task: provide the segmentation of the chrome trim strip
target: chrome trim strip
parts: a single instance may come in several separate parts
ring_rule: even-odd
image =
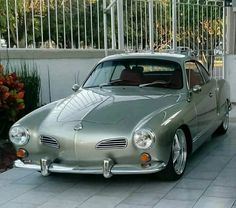
[[[40,137],[40,143],[43,145],[53,148],[59,149],[60,147],[60,145],[58,141],[56,141],[58,140],[50,136],[42,135]]]
[[[114,175],[131,174],[149,174],[158,172],[162,170],[167,166],[164,162],[155,162],[152,166],[145,168],[140,167],[142,166],[131,167],[129,166],[115,165],[111,168],[110,172]],[[49,172],[65,173],[84,174],[103,174],[103,167],[88,167],[84,168],[80,167],[68,166],[61,164],[52,163],[49,167]],[[32,164],[26,164],[21,161],[21,160],[16,160],[14,163],[15,167],[22,168],[32,169],[34,170],[41,171],[41,169],[40,165]]]
[[[127,147],[128,145],[128,140],[125,138],[112,138],[108,139],[102,140],[96,144],[95,148],[98,149],[123,149]]]

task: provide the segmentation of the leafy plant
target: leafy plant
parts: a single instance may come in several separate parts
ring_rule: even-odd
[[[39,99],[41,83],[40,77],[38,73],[37,66],[34,64],[27,64],[23,62],[18,65],[9,65],[8,69],[4,69],[3,65],[0,64],[0,138],[7,138],[8,131],[11,125],[18,119],[29,113],[39,107]]]
[[[24,85],[17,76],[15,72],[7,74],[4,73],[4,69],[3,65],[0,65],[0,104],[1,118],[3,118],[9,121],[15,121],[19,112],[25,108],[24,99],[23,101],[25,91],[24,90]]]
[[[10,71],[14,71],[20,79],[24,84],[25,96],[24,95],[25,106],[24,110],[21,112],[20,116],[23,116],[31,112],[37,108],[39,107],[40,97],[41,82],[40,77],[38,71],[37,65],[35,64],[28,64],[24,62],[23,62],[18,65],[14,65],[10,66]]]

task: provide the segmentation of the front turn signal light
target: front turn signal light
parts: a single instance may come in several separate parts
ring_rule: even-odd
[[[151,157],[147,152],[146,154],[145,152],[141,154],[139,158],[140,162],[143,164],[151,161]]]
[[[28,156],[28,154],[26,150],[22,148],[18,149],[16,152],[16,156],[19,158],[23,158]]]

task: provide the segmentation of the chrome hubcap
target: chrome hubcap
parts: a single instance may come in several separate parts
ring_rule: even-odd
[[[173,166],[176,173],[177,174],[179,175],[183,173],[184,170],[186,165],[187,155],[187,146],[185,134],[182,129],[177,129],[176,133],[175,133],[173,142],[172,147],[172,156]]]
[[[227,130],[229,126],[229,112],[228,105],[226,105],[226,109],[225,116],[223,122],[223,126],[224,130]]]

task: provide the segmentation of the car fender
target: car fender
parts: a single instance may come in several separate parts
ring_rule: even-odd
[[[193,105],[187,101],[182,101],[165,109],[154,116],[147,122],[141,127],[151,129],[153,130],[156,136],[156,148],[155,150],[164,162],[168,162],[170,155],[171,147],[174,135],[176,130],[181,127],[186,125],[189,129],[191,135],[191,130],[196,131],[197,127],[196,114],[195,110],[191,110],[191,109],[195,109]]]
[[[17,149],[18,148],[24,148],[28,150],[30,150],[30,152],[34,152],[36,156],[40,151],[39,142],[39,138],[40,136],[38,130],[39,129],[41,124],[43,121],[47,116],[54,108],[60,101],[60,100],[57,101],[53,102],[37,109],[32,112],[21,119],[14,124],[13,125],[11,128],[18,125],[22,126],[29,131],[30,137],[29,141],[26,145],[20,146],[15,145]]]

